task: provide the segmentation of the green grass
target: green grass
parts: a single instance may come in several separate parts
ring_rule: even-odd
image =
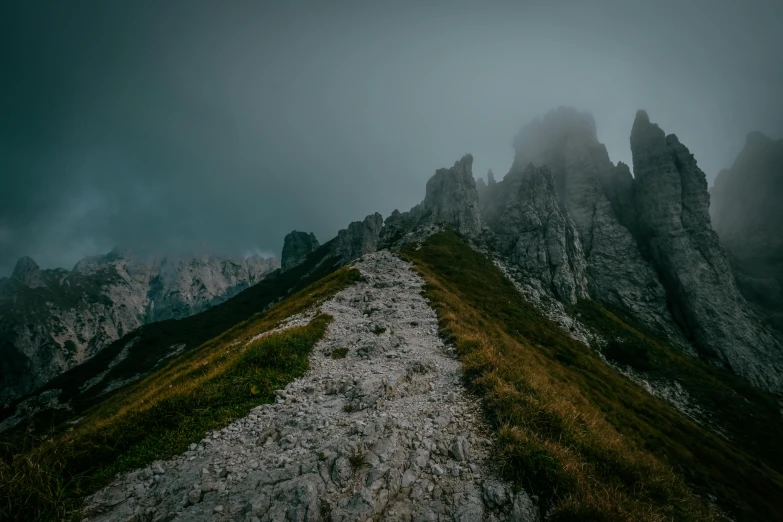
[[[23,432],[32,429],[41,436],[47,434],[52,428],[70,419],[79,417],[96,403],[105,399],[102,393],[107,382],[127,379],[158,369],[161,357],[174,345],[184,344],[186,353],[260,312],[287,296],[297,292],[337,270],[340,258],[331,255],[333,245],[329,241],[310,254],[303,263],[285,272],[275,271],[260,282],[234,296],[230,299],[203,312],[183,319],[161,321],[142,326],[106,347],[90,359],[48,382],[37,393],[49,389],[62,390],[59,398],[61,402],[68,401],[73,410],[55,409],[45,410],[34,417],[32,422],[20,427]],[[0,359],[8,362],[6,375],[12,375],[11,384],[26,373],[29,362],[0,332]],[[130,339],[136,339],[125,359],[113,367],[109,365],[125,347]],[[12,415],[20,399],[5,407],[0,403],[0,421]],[[109,369],[102,383],[82,391],[84,383]],[[4,432],[1,438],[8,439],[10,434]],[[2,312],[4,308],[0,305],[0,316],[4,317]]]
[[[332,351],[330,355],[332,359],[342,359],[346,357],[348,353],[349,349],[344,347],[342,348],[337,348]]]
[[[714,389],[720,398],[738,389],[735,399],[740,405],[752,400],[751,410],[764,413],[764,422],[776,423],[768,432],[754,430],[755,448],[729,442],[696,424],[604,363],[595,350],[575,341],[522,298],[510,281],[484,256],[472,250],[455,233],[447,232],[432,236],[417,250],[411,246],[404,251],[426,282],[425,293],[438,314],[442,335],[456,346],[468,385],[483,398],[487,417],[499,435],[497,462],[508,477],[539,496],[543,511],[552,513],[549,520],[697,521],[716,518],[701,499],[715,495],[721,508],[740,520],[783,520],[783,476],[761,448],[773,449],[775,440],[764,439],[779,429],[780,420],[770,417],[771,397],[692,358],[679,374],[704,396]],[[607,333],[612,327],[628,341],[606,349],[611,356],[653,371],[668,372],[671,364],[681,363],[674,350],[649,337],[599,305],[589,309],[582,303],[582,321]]]
[[[620,311],[593,301],[584,301],[572,308],[572,313],[579,314],[580,319],[609,340],[608,345],[600,348],[603,354],[612,361],[623,366],[629,366],[649,379],[679,383],[695,404],[709,414],[708,423],[717,427],[726,434],[733,443],[751,455],[760,459],[779,472],[783,472],[783,447],[778,442],[783,439],[783,425],[779,405],[776,397],[755,387],[727,370],[701,361],[671,346],[658,336]]]
[[[372,332],[377,336],[379,336],[385,332],[386,332],[386,328],[376,324],[373,329]]]
[[[323,335],[330,320],[328,315],[318,314],[309,324],[251,340],[273,328],[286,318],[316,306],[341,289],[357,281],[360,275],[357,270],[342,269],[283,301],[268,311],[241,323],[192,351],[174,359],[162,368],[90,409],[74,429],[52,434],[51,438],[26,440],[15,448],[7,447],[0,463],[0,520],[43,521],[77,517],[81,498],[108,483],[117,473],[144,466],[155,460],[181,454],[191,443],[200,441],[207,432],[223,427],[248,413],[254,406],[273,401],[273,392],[304,373],[308,367],[308,357],[314,345]]]

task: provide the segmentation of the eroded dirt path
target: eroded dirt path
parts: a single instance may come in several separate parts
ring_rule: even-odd
[[[87,501],[87,521],[144,521],[197,520],[335,522],[379,520],[390,521],[538,521],[537,509],[525,492],[514,492],[509,484],[495,479],[489,458],[492,441],[481,419],[479,403],[465,392],[460,379],[460,365],[450,348],[437,336],[437,317],[421,294],[422,279],[405,262],[387,251],[364,256],[356,265],[366,280],[340,292],[321,307],[334,318],[324,339],[318,343],[311,358],[311,371],[279,392],[276,404],[257,407],[246,417],[205,438],[181,456],[123,476]],[[338,349],[348,349],[343,358],[332,358]]]

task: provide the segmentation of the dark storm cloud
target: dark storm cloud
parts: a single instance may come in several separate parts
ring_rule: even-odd
[[[441,3],[129,2],[19,2],[1,7],[0,160],[0,275],[9,273],[17,257],[30,254],[44,266],[72,265],[81,256],[105,252],[117,243],[141,251],[170,252],[204,249],[237,256],[253,251],[279,252],[284,234],[294,228],[314,231],[321,241],[367,213],[406,209],[422,199],[425,179],[466,152],[473,152],[477,176],[492,168],[501,176],[512,162],[511,139],[520,125],[560,104],[591,111],[612,159],[630,163],[628,136],[636,108],[646,108],[654,120],[689,146],[710,179],[732,161],[750,130],[783,135],[783,37],[780,30],[783,8],[779,1],[574,2]]]

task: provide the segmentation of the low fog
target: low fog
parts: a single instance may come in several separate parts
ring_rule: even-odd
[[[514,160],[511,141],[520,126],[560,104],[591,112],[612,160],[630,163],[629,135],[636,109],[644,108],[666,132],[674,133],[691,149],[710,181],[742,150],[747,132],[758,130],[776,138],[783,136],[783,2],[771,1],[547,1],[463,4],[452,2],[398,3],[354,2],[182,2],[4,2],[0,16],[0,276],[9,275],[18,256],[30,255],[44,267],[71,266],[82,257],[107,252],[116,244],[144,253],[208,252],[239,257],[258,252],[279,255],[284,235],[293,229],[312,231],[323,242],[349,223],[377,210],[386,217],[394,209],[406,210],[423,198],[425,182],[438,167],[448,166],[468,151],[475,156],[474,173],[483,177],[489,167],[501,178]]]

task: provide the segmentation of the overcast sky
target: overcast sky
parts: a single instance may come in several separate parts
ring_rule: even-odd
[[[636,109],[645,108],[667,133],[676,133],[691,150],[710,180],[737,155],[749,130],[783,138],[783,1],[520,1],[504,3],[410,2],[274,2],[156,1],[3,1],[0,19],[0,275],[9,275],[18,256],[30,255],[44,267],[71,267],[80,257],[106,252],[117,244],[141,251],[168,253],[197,250],[239,256],[255,251],[279,254],[284,235],[292,229],[313,231],[322,242],[352,221],[379,210],[385,217],[394,209],[406,210],[423,198],[427,177],[470,151],[474,156],[474,174],[482,177],[490,167],[502,178],[513,160],[511,141],[519,126],[561,104],[592,112],[612,160],[630,163],[629,134]]]

